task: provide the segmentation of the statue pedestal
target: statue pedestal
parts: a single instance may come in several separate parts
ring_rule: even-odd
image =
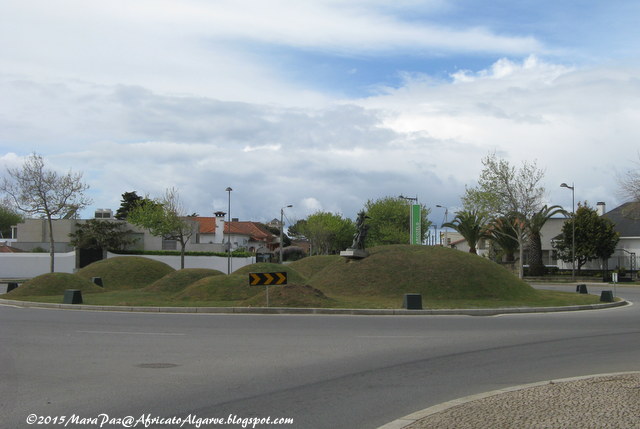
[[[340,252],[340,256],[350,259],[361,259],[365,258],[369,256],[369,253],[365,250],[349,248],[345,250]]]

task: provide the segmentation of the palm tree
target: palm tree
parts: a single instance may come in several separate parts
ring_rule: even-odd
[[[519,247],[517,233],[515,226],[519,219],[519,215],[514,214],[494,219],[487,227],[487,235],[489,239],[501,249],[504,254],[504,261],[511,263],[515,262],[515,254]]]
[[[461,211],[456,213],[455,218],[450,222],[444,224],[441,226],[451,228],[460,233],[467,242],[469,246],[469,253],[477,254],[476,248],[479,241],[486,236],[485,228],[486,222],[486,216],[477,210],[470,211],[466,210]]]
[[[534,276],[540,276],[544,275],[544,265],[542,259],[541,231],[546,222],[555,215],[560,214],[567,215],[567,212],[561,207],[557,205],[549,207],[546,205],[536,213],[528,220],[527,224],[529,247],[529,275]]]

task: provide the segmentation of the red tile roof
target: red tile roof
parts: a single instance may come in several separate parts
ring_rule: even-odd
[[[216,217],[195,217],[191,218],[199,223],[199,234],[215,234],[216,230]]]
[[[13,247],[7,245],[3,243],[0,243],[0,253],[19,253],[24,252],[23,250]]]
[[[247,221],[234,221],[225,223],[225,234],[247,235],[254,241],[263,241],[268,242],[272,240],[275,236],[259,223]]]

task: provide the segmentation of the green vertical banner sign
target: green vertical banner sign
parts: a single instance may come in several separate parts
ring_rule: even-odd
[[[421,207],[418,203],[411,206],[410,225],[410,244],[420,245],[422,244],[421,235]]]

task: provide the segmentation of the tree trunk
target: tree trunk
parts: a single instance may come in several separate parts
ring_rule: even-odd
[[[545,272],[545,268],[542,259],[542,251],[541,238],[539,233],[532,233],[529,240],[529,276],[543,276]]]
[[[185,265],[185,254],[186,242],[183,241],[185,240],[180,240],[181,248],[181,269],[184,269]]]
[[[524,275],[523,263],[524,253],[524,242],[523,244],[524,238],[524,232],[521,228],[517,228],[517,239],[519,247],[519,259],[517,263],[518,263],[518,274],[520,279],[523,279]]]
[[[52,220],[50,215],[48,215],[47,218],[49,229],[49,234],[50,256],[50,272],[53,273],[54,271],[54,256],[55,250],[54,246],[53,225]]]

